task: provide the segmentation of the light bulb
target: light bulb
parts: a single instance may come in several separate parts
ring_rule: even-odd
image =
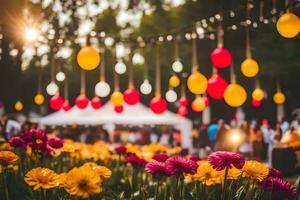
[[[24,35],[25,39],[29,42],[33,42],[33,41],[37,40],[38,36],[38,31],[34,28],[27,28],[25,31]]]
[[[132,63],[135,65],[143,65],[145,62],[145,60],[143,56],[139,53],[135,53],[132,58]]]
[[[64,72],[58,72],[56,75],[56,80],[60,82],[63,82],[65,80],[65,76],[66,77]]]
[[[47,94],[51,95],[51,96],[55,95],[58,91],[58,87],[56,83],[53,81],[51,82],[50,82],[46,88]]]
[[[124,62],[122,61],[118,61],[115,66],[115,71],[119,74],[124,74],[126,72],[126,68],[127,68]]]
[[[105,46],[110,47],[113,45],[114,41],[115,40],[111,37],[106,37],[108,38],[105,38],[104,42]]]
[[[141,93],[147,95],[151,93],[152,89],[152,87],[150,83],[149,84],[149,80],[143,80],[145,81],[141,84],[140,89]]]
[[[167,101],[171,103],[175,102],[177,99],[177,93],[172,89],[170,89],[167,91],[165,96]]]
[[[110,86],[105,81],[101,81],[97,83],[95,87],[95,94],[100,97],[107,97],[109,95],[110,91]]]
[[[179,59],[177,59],[172,65],[172,67],[173,71],[178,73],[181,72],[182,72],[183,68],[183,64],[181,63]]]

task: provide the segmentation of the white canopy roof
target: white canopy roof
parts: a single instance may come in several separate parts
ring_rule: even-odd
[[[49,125],[53,126],[66,125],[76,124],[81,125],[112,125],[116,124],[131,125],[172,125],[177,128],[181,130],[183,140],[182,142],[184,147],[191,147],[191,140],[192,122],[188,119],[177,115],[169,111],[165,111],[164,113],[159,115],[155,114],[147,107],[140,103],[135,105],[131,106],[124,104],[124,109],[122,113],[116,113],[114,110],[114,106],[109,102],[102,106],[99,110],[94,110],[89,103],[88,108],[81,110],[75,106],[67,112],[61,110],[44,117],[40,121],[40,125]]]

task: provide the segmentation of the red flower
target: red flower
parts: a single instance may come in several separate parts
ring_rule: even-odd
[[[37,129],[33,129],[26,131],[21,134],[20,137],[24,142],[24,146],[29,146],[34,150],[46,150],[47,143],[48,139],[47,135],[41,130]]]
[[[200,160],[200,157],[196,155],[191,155],[193,156],[189,157],[189,159],[195,161],[196,162]]]
[[[139,157],[134,154],[131,153],[127,155],[126,158],[127,163],[129,163],[136,167],[141,167],[146,165],[147,161]]]
[[[121,145],[114,148],[114,149],[117,154],[121,154],[126,153],[127,149],[125,146]]]
[[[161,162],[165,162],[169,157],[168,155],[162,153],[158,153],[156,154],[152,157],[152,158],[157,161]]]
[[[235,168],[240,169],[244,166],[245,162],[245,159],[240,155],[236,153],[222,151],[218,151],[209,155],[208,160],[212,167],[217,170],[220,171],[226,168],[230,168],[234,166]]]
[[[269,172],[268,177],[278,178],[282,178],[281,172],[275,168],[269,168]]]
[[[197,164],[197,163],[193,161],[183,157],[175,156],[176,157],[172,157],[166,160],[166,165],[169,171],[173,173],[173,175],[179,176],[184,174],[195,174],[197,170],[198,165]]]
[[[55,138],[51,138],[48,140],[48,144],[53,148],[58,149],[63,147],[63,140],[57,137],[53,137]]]
[[[280,178],[275,177],[269,177],[263,184],[263,188],[267,191],[272,191],[272,194],[278,198],[281,199],[291,199],[294,197],[296,190],[296,188],[287,181]]]
[[[12,137],[9,141],[9,144],[14,147],[23,147],[25,143],[25,142],[21,137],[17,136],[16,137]]]
[[[168,176],[173,174],[174,172],[170,171],[172,170],[166,166],[166,163],[155,161],[147,163],[145,167],[145,171],[153,175],[154,176],[158,176],[163,175]]]

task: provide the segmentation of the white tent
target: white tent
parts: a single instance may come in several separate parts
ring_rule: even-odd
[[[131,106],[125,104],[123,113],[116,113],[114,110],[114,106],[108,101],[102,108],[98,110],[94,110],[90,105],[85,109],[81,110],[75,106],[68,112],[60,111],[56,112],[44,117],[40,121],[40,125],[48,125],[55,126],[76,124],[81,125],[106,125],[107,127],[112,126],[116,124],[129,125],[172,125],[177,129],[181,130],[182,136],[182,146],[186,148],[191,148],[191,142],[192,122],[188,119],[177,115],[169,111],[163,112],[165,113],[159,115],[155,114],[148,108],[141,103]]]

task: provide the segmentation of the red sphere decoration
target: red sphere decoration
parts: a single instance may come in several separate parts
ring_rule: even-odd
[[[167,102],[161,97],[154,97],[150,102],[150,109],[156,114],[161,114],[166,111],[167,107]]]
[[[70,105],[69,101],[65,101],[62,106],[62,109],[65,111],[69,111],[71,109],[71,105]]]
[[[91,106],[96,110],[100,108],[101,108],[102,104],[102,102],[100,98],[96,96],[91,100]]]
[[[63,98],[58,94],[56,95],[55,95],[52,97],[51,98],[49,101],[49,105],[52,110],[56,111],[60,110],[64,102]]]
[[[185,107],[189,105],[189,103],[188,99],[184,96],[183,96],[179,99],[179,103],[181,106],[185,106]]]
[[[221,69],[226,68],[232,64],[232,56],[229,50],[223,47],[217,47],[211,54],[211,61],[214,67],[221,68]]]
[[[262,103],[260,102],[262,101],[258,101],[253,99],[252,102],[252,106],[256,108],[260,107]]]
[[[186,106],[180,106],[177,112],[178,115],[183,116],[187,116],[188,114],[188,110]]]
[[[224,98],[224,92],[226,88],[228,85],[227,81],[218,74],[214,74],[208,79],[208,83],[207,92],[209,95],[209,96],[213,98],[213,99],[220,100]]]
[[[114,109],[116,113],[122,113],[124,109],[123,105],[119,106],[115,106]]]
[[[134,88],[128,88],[124,93],[124,101],[129,105],[133,105],[137,104],[140,100],[140,95],[138,91]]]
[[[75,103],[78,108],[80,109],[84,109],[88,106],[89,100],[86,96],[85,94],[83,94],[79,95],[75,100]]]

